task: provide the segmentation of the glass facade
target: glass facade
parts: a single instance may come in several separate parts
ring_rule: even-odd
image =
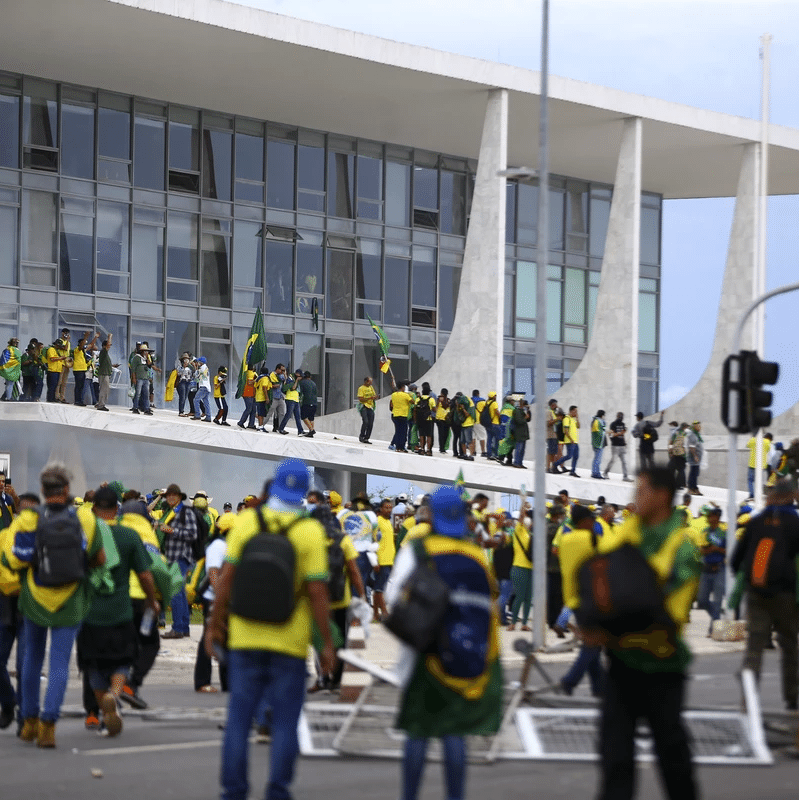
[[[321,414],[350,408],[364,376],[371,373],[382,396],[390,389],[378,367],[379,354],[368,319],[381,323],[389,337],[396,376],[418,378],[440,355],[453,328],[476,163],[466,159],[86,88],[0,72],[0,314],[10,335],[50,339],[62,325],[114,331],[122,358],[136,339],[148,339],[166,367],[157,377],[159,395],[176,355],[185,350],[205,354],[214,370],[223,364],[236,376],[255,307],[263,308],[270,362],[312,371],[320,388]],[[613,187],[554,177],[550,193],[552,258],[547,266],[548,338],[551,344],[549,380],[554,389],[568,378],[584,353],[591,331]],[[538,187],[534,183],[508,183],[504,389],[533,390]],[[642,197],[640,382],[646,398],[657,395],[659,279],[661,201],[656,195]]]

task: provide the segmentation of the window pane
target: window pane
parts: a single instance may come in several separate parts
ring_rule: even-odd
[[[640,234],[640,257],[641,263],[656,265],[660,264],[660,213],[658,209],[642,207],[641,211]]]
[[[164,362],[169,368],[173,367],[181,354],[186,351],[195,356],[197,345],[197,322],[173,321],[168,320],[166,326],[166,351],[164,357]]]
[[[436,298],[436,268],[434,263],[426,263],[415,261],[413,263],[413,279],[412,306],[435,306]]]
[[[129,206],[125,204],[98,201],[97,208],[97,268],[101,270],[110,270],[124,272],[129,272]]]
[[[15,96],[0,95],[0,167],[18,168],[19,164],[19,98]]]
[[[134,185],[138,187],[164,191],[165,125],[164,121],[160,120],[136,116],[134,130],[135,143],[134,150]]]
[[[555,250],[564,250],[564,198],[565,192],[561,189],[551,187],[550,192],[549,219],[550,223],[550,249]]]
[[[503,334],[506,336],[512,336],[512,323],[514,315],[514,294],[513,275],[506,273],[504,277],[504,317]]]
[[[94,220],[90,217],[78,216],[62,213],[61,218],[60,281],[61,290],[74,292],[93,293],[93,226]]]
[[[270,140],[267,144],[267,205],[272,208],[294,209],[294,171],[295,149],[293,144],[287,142]]]
[[[516,282],[516,316],[527,319],[536,319],[536,283],[537,279],[536,264],[532,262],[518,261],[516,267],[517,271]]]
[[[536,338],[536,322],[517,321],[515,325],[515,333],[516,337],[525,338]]]
[[[266,288],[265,311],[273,313],[288,314],[292,313],[293,294],[292,288],[294,245],[282,242],[268,241],[266,245]]]
[[[517,183],[509,181],[506,185],[506,242],[516,242],[515,226],[516,212],[515,203],[516,201]]]
[[[197,215],[174,212],[169,212],[168,217],[167,250],[167,277],[191,280],[198,280],[198,256],[197,249],[198,219]]]
[[[215,199],[227,201],[231,200],[232,143],[232,135],[229,131],[203,130],[203,196]]]
[[[199,168],[199,130],[196,122],[183,122],[170,120],[169,127],[169,168],[197,172]],[[196,116],[196,112],[188,112],[190,116]]]
[[[386,324],[406,326],[409,324],[409,290],[410,262],[405,259],[386,257],[385,262],[385,289],[383,319]]]
[[[300,243],[297,246],[297,291],[313,294],[323,294],[323,256],[322,247]]]
[[[638,350],[648,352],[655,352],[657,339],[656,333],[657,329],[657,313],[656,304],[657,296],[653,294],[639,293],[639,333]]]
[[[442,264],[439,268],[438,323],[441,330],[451,331],[454,323],[454,318],[457,305],[461,275],[461,268],[450,265]]]
[[[23,194],[22,205],[22,260],[43,263],[56,263],[57,254],[56,223],[56,197],[52,193],[25,190]]]
[[[167,280],[167,299],[180,302],[196,304],[198,301],[198,288],[196,283],[184,283],[174,282]]]
[[[354,374],[358,387],[362,383],[364,378],[368,376],[373,378],[373,385],[378,394],[383,395],[382,381],[383,375],[380,371],[380,351],[376,341],[373,337],[372,339],[355,339],[353,344],[354,360]]]
[[[432,366],[435,360],[435,346],[416,343],[412,343],[410,356],[410,379],[417,380],[423,376]]]
[[[328,214],[336,217],[353,218],[354,171],[354,156],[351,154],[331,152],[328,156]]]
[[[201,290],[201,303],[205,306],[224,308],[230,308],[230,237],[217,235],[204,232],[202,236],[202,267]]]
[[[591,195],[589,248],[591,257],[603,257],[611,204],[611,191],[604,189],[593,189]]]
[[[547,281],[547,339],[551,342],[561,342],[561,294],[562,286],[561,282]]]
[[[298,163],[297,169],[298,175],[298,208],[324,213],[324,182],[325,178],[324,169],[324,147],[299,146],[297,155]]]
[[[409,211],[410,183],[411,170],[410,165],[388,161],[386,165],[386,224],[402,227],[409,227],[410,221]]]
[[[58,125],[56,91],[56,86],[32,81],[36,86],[35,92],[37,96],[25,96],[23,102],[23,144],[54,148],[58,147]]]
[[[94,136],[95,132],[93,108],[62,103],[62,112],[61,171],[65,175],[90,179],[94,178]]]
[[[322,359],[322,337],[310,334],[297,334],[295,337],[295,350],[294,361],[295,369],[300,369],[304,372],[308,370],[319,387],[319,379],[321,375]]]
[[[380,301],[382,296],[381,256],[377,255],[358,253],[356,261],[356,298]]]
[[[325,413],[330,414],[351,408],[352,392],[352,356],[344,354],[328,353],[326,357],[325,384]]]
[[[588,231],[588,185],[575,182],[569,182],[567,186],[566,205],[566,211],[567,215],[566,222],[568,232],[574,234],[587,235]]]
[[[264,181],[263,158],[264,160],[262,137],[238,132],[235,137],[236,155],[236,177],[259,182]]]
[[[585,271],[578,269],[566,268],[565,303],[565,320],[566,324],[572,324],[581,325],[585,324]]]
[[[440,230],[444,233],[459,235],[465,235],[466,219],[466,175],[461,173],[441,172],[441,203]]]
[[[414,207],[432,210],[438,210],[438,172],[436,169],[416,166],[414,169]]]
[[[537,241],[537,223],[539,186],[527,183],[518,183],[518,204],[517,243],[535,245]]]
[[[132,273],[132,296],[137,299],[142,299],[158,301],[163,301],[163,272],[164,228],[159,226],[139,225],[134,225],[132,255],[135,268]]]
[[[99,155],[126,160],[130,160],[130,114],[126,111],[100,107],[99,112],[99,140],[98,145]]]
[[[382,159],[374,158],[363,156],[358,156],[358,197],[378,201],[382,201]]]
[[[326,314],[328,318],[343,320],[353,320],[352,286],[354,254],[349,252],[333,250],[327,250],[328,284]]]
[[[16,286],[17,280],[17,209],[13,207],[0,206],[0,284],[8,286]]]
[[[235,220],[234,225],[234,240],[233,245],[234,267],[234,284],[241,286],[262,288],[263,284],[262,254],[263,250],[263,224]]]

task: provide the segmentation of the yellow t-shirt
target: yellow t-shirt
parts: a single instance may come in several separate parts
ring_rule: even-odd
[[[372,385],[368,386],[363,384],[358,388],[357,397],[358,401],[365,407],[373,410],[375,406],[376,391]]]
[[[463,428],[474,426],[475,421],[472,415],[474,409],[474,405],[471,400],[467,400],[467,406],[465,418],[461,426]]]
[[[56,372],[60,373],[62,371],[64,362],[60,358],[62,354],[60,350],[50,345],[46,352],[47,368],[48,372]],[[55,359],[57,360],[50,360]]]
[[[213,397],[218,399],[222,397],[220,376],[217,373],[213,380]]]
[[[344,596],[341,601],[331,602],[330,607],[331,611],[349,607],[352,598],[351,583],[347,564],[345,563],[344,569],[345,581],[345,589]],[[345,558],[345,562],[356,561],[358,554],[349,535],[345,534],[341,540],[341,547]],[[331,540],[328,538],[327,543],[329,544]]]
[[[437,402],[435,413],[435,418],[437,421],[441,421],[445,420],[449,411],[449,408],[445,408],[441,402]]]
[[[757,441],[756,437],[751,437],[747,444],[750,451],[750,456],[748,464],[748,467],[753,469],[756,468],[756,445]],[[771,446],[771,441],[763,437],[762,446],[763,453],[762,460],[762,465],[764,470],[768,464],[768,456]]]
[[[573,609],[579,606],[579,595],[577,575],[579,568],[583,562],[595,553],[591,531],[579,529],[574,529],[563,535],[559,545],[558,554],[561,566],[563,598],[564,604]]]
[[[377,555],[379,566],[392,566],[395,558],[396,552],[393,527],[390,520],[378,515],[377,522],[378,529],[381,536],[378,546]]]
[[[292,615],[285,624],[279,625],[250,620],[231,614],[229,621],[228,645],[230,649],[251,650],[266,650],[304,659],[311,639],[312,619],[310,599],[305,588],[306,583],[327,580],[328,572],[326,537],[323,527],[314,519],[302,518],[290,525],[299,515],[292,513],[282,513],[267,509],[262,512],[267,516],[272,516],[283,526],[290,526],[287,535],[296,552],[295,583],[296,604]],[[225,560],[235,566],[239,563],[245,545],[260,529],[256,509],[249,509],[241,513],[227,538],[228,548]]]
[[[298,388],[285,388],[285,401],[293,401],[299,403],[300,398],[300,394]],[[291,387],[295,387],[295,383],[291,383]],[[289,387],[288,382],[285,387]]]
[[[411,397],[406,391],[396,391],[391,394],[392,414],[393,417],[400,417],[407,418],[410,410]]]
[[[271,381],[267,375],[262,375],[255,381],[255,402],[265,402],[267,398],[267,394],[271,386]]]
[[[527,552],[530,542],[530,531],[521,523],[517,523],[514,530],[513,541],[513,548],[514,554],[512,566],[532,569],[532,562],[527,556]]]
[[[563,429],[564,433],[563,440],[566,443],[579,444],[579,423],[577,419],[568,415],[563,418]]]
[[[87,365],[84,351],[81,348],[77,347],[72,351],[73,363],[73,370],[78,372],[87,370]]]

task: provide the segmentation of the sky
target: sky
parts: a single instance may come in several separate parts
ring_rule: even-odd
[[[550,0],[550,74],[739,116],[759,118],[761,102],[760,36],[771,33],[771,122],[799,128],[799,106],[794,97],[799,78],[799,2],[795,0],[602,0]],[[391,39],[536,70],[540,68],[541,2],[530,0],[398,0],[238,0],[242,4]],[[687,392],[701,376],[711,353],[733,209],[732,199],[669,201],[664,204],[660,336],[661,366],[661,406],[668,406]],[[799,402],[799,373],[796,329],[790,322],[799,298],[794,294],[768,301],[764,358],[781,363],[781,378],[774,390],[776,414]],[[799,197],[769,198],[767,289],[799,280],[796,262],[799,251]]]

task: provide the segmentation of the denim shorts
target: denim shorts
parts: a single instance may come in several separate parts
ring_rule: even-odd
[[[471,444],[473,440],[473,426],[468,426],[461,429],[460,440],[463,445],[467,446]]]
[[[388,582],[392,569],[391,564],[386,566],[381,566],[379,572],[374,573],[374,585],[373,590],[376,592],[384,592]]]
[[[264,417],[267,415],[267,403],[264,401],[256,401],[256,412],[257,416]]]
[[[547,448],[547,453],[550,455],[556,455],[558,448],[558,440],[555,438],[549,438],[546,440]]]

